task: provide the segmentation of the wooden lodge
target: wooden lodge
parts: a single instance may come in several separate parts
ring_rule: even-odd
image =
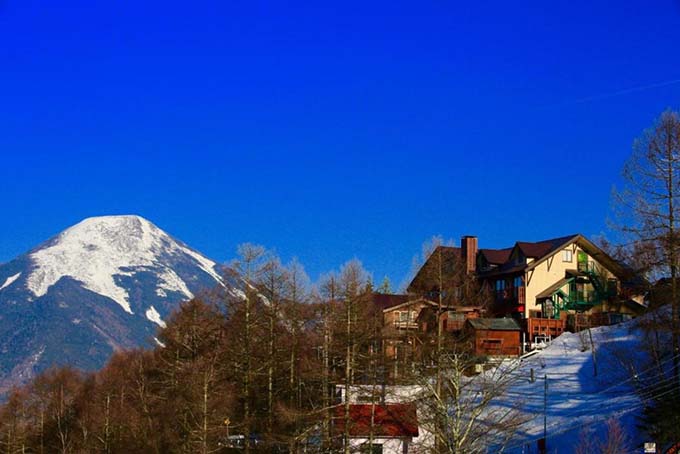
[[[464,235],[459,247],[439,246],[430,255],[411,282],[407,290],[411,296],[444,301],[448,309],[441,317],[440,324],[446,320],[446,331],[457,331],[471,319],[481,316],[492,318],[514,319],[519,329],[520,337],[530,343],[538,339],[553,339],[568,330],[575,331],[589,327],[617,323],[640,314],[644,309],[645,282],[582,235],[577,234],[535,242],[517,242],[511,247],[500,249],[479,249],[477,237]],[[435,326],[431,308],[419,314],[419,324],[425,331]],[[462,307],[480,308],[472,316],[463,314]],[[487,341],[478,351],[489,351],[493,342]],[[513,338],[506,351],[515,348],[515,334],[506,334]]]

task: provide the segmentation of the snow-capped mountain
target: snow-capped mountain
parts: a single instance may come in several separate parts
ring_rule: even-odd
[[[11,262],[0,265],[0,393],[10,384],[27,380],[37,372],[53,364],[71,364],[82,369],[95,369],[102,366],[114,350],[151,345],[157,328],[165,326],[164,318],[184,300],[190,299],[201,290],[224,286],[228,291],[238,293],[238,285],[233,281],[223,282],[221,269],[216,263],[172,237],[147,220],[138,216],[106,216],[86,219]]]

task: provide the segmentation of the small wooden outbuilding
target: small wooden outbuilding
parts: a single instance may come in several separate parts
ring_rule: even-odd
[[[465,329],[472,340],[474,353],[475,355],[486,356],[519,356],[521,353],[521,328],[518,322],[512,318],[477,318],[475,319],[468,319],[465,324]]]

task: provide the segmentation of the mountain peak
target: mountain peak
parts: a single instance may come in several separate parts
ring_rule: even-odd
[[[83,231],[89,234],[100,232],[101,233],[107,233],[120,236],[144,230],[149,230],[162,231],[152,223],[146,219],[138,215],[108,215],[104,216],[98,216],[86,218],[62,232],[62,235],[68,233]]]
[[[34,267],[27,279],[27,288],[37,297],[44,295],[48,289],[63,277],[69,277],[82,283],[85,288],[115,301],[128,313],[132,313],[128,292],[116,279],[125,276],[132,276],[135,271],[154,270],[159,280],[158,291],[162,294],[166,292],[177,292],[188,298],[194,297],[186,284],[167,263],[187,259],[220,282],[220,277],[216,271],[216,263],[176,240],[146,219],[136,215],[118,216],[104,216],[88,218],[62,232],[33,251],[29,255]]]
[[[88,217],[19,257],[0,266],[0,394],[0,399],[10,385],[21,383],[53,364],[67,364],[87,370],[100,368],[115,350],[153,345],[152,340],[158,329],[165,326],[164,318],[170,315],[182,301],[192,298],[195,293],[218,286],[229,294],[238,295],[243,282],[231,277],[223,279],[216,263],[165,232],[149,221],[136,215]]]

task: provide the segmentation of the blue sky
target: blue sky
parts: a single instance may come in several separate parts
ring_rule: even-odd
[[[591,1],[373,2],[129,2],[0,0],[0,198],[3,216],[0,225],[0,261],[7,261],[87,216],[138,213],[218,261],[232,258],[238,243],[253,241],[276,249],[286,260],[297,255],[313,278],[357,256],[379,281],[387,274],[396,285],[405,277],[423,241],[436,234],[455,239],[464,234],[478,234],[481,247],[496,247],[579,232],[589,235],[605,232],[609,198],[634,139],[667,107],[680,109],[680,1]]]

